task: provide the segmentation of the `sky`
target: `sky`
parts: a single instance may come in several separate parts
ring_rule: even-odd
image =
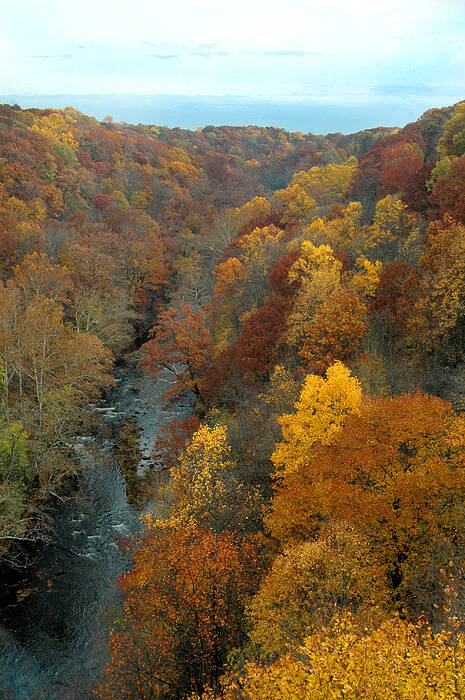
[[[285,100],[308,99],[321,103],[358,104],[425,99],[434,107],[465,99],[465,0],[247,0],[224,2],[220,0],[93,0],[0,0],[0,94],[28,95],[93,94],[144,95],[236,95]]]

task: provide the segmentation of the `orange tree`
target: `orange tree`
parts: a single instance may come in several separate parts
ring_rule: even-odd
[[[141,367],[149,371],[154,378],[163,370],[168,373],[172,386],[165,394],[166,397],[181,395],[190,389],[198,399],[202,400],[202,380],[211,363],[213,349],[210,333],[206,325],[204,312],[200,310],[194,310],[189,304],[184,303],[179,310],[171,308],[159,315],[157,323],[150,331],[151,339],[142,346],[142,354]]]
[[[366,307],[355,292],[341,288],[337,290],[325,300],[313,319],[306,327],[306,336],[302,348],[299,353],[304,361],[306,368],[322,374],[335,361],[347,361],[360,350],[367,326],[364,317],[366,313]]]
[[[245,603],[255,589],[260,570],[259,557],[252,541],[227,532],[218,535],[191,527],[182,529],[157,523],[147,518],[148,531],[133,553],[134,561],[133,569],[120,580],[125,599],[123,613],[111,633],[111,659],[97,693],[103,699],[140,698],[144,700],[185,697],[188,692],[201,692],[205,686],[216,688],[229,651],[244,642],[243,613]]]
[[[451,560],[459,561],[464,552],[465,442],[465,420],[454,413],[448,402],[418,393],[365,401],[359,411],[345,416],[344,426],[328,441],[319,441],[309,445],[304,459],[298,444],[291,450],[279,445],[279,453],[273,457],[276,464],[284,463],[268,519],[269,530],[286,546],[318,536],[324,523],[343,521],[353,524],[370,543],[371,556],[384,570],[384,577],[390,592],[390,606],[434,613],[434,605],[440,592],[440,569]]]

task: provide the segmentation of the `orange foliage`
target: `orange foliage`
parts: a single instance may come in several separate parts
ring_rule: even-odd
[[[137,697],[154,698],[178,697],[191,691],[201,692],[205,686],[217,687],[228,652],[244,641],[243,611],[246,600],[254,591],[260,571],[259,557],[252,540],[240,539],[227,531],[219,535],[190,528],[180,530],[157,524],[147,518],[148,530],[139,545],[133,550],[134,568],[120,580],[125,599],[123,616],[111,633],[112,657],[98,692],[100,698],[120,700]]]
[[[356,293],[342,289],[338,289],[325,301],[311,322],[307,325],[305,338],[303,346],[299,353],[304,360],[305,365],[308,370],[313,372],[322,373],[332,364],[338,360],[345,362],[359,351],[367,326],[365,319],[366,307]]]
[[[372,556],[385,567],[385,575],[391,589],[394,601],[402,599],[405,604],[415,587],[414,604],[420,605],[439,570],[436,559],[452,557],[452,550],[463,547],[463,510],[461,504],[465,495],[465,432],[463,419],[456,416],[448,403],[438,398],[417,393],[384,399],[366,400],[358,414],[346,416],[345,425],[330,444],[316,444],[309,450],[306,463],[279,480],[267,522],[272,534],[284,542],[300,541],[315,536],[324,522],[342,520],[353,524],[371,540]]]
[[[205,324],[205,315],[202,310],[194,311],[190,305],[184,303],[179,310],[170,309],[160,314],[156,325],[150,331],[151,339],[142,346],[143,357],[140,364],[142,368],[149,371],[154,378],[163,370],[167,372],[173,385],[165,393],[166,397],[178,396],[188,391],[193,391],[198,398],[202,398],[201,388],[204,375],[210,366],[212,357],[212,345],[209,331]]]

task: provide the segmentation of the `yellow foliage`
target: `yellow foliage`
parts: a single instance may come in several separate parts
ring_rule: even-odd
[[[189,525],[198,524],[213,517],[221,518],[221,511],[227,510],[226,489],[222,476],[233,469],[235,464],[231,458],[231,449],[227,440],[227,428],[221,424],[213,428],[204,425],[194,434],[190,443],[180,456],[177,467],[172,471],[173,489],[176,499],[173,516],[175,521],[183,525]]]
[[[379,249],[385,258],[394,259],[397,253],[397,248],[400,241],[405,240],[410,236],[415,236],[419,234],[419,226],[417,217],[409,211],[407,205],[406,206],[398,196],[388,195],[377,203],[376,208],[373,225],[367,229],[365,244],[365,250]]]
[[[343,215],[342,219],[335,219],[329,222],[329,229],[331,233],[331,239],[334,244],[338,242],[338,247],[350,249],[361,237],[363,230],[361,222],[363,214],[363,209],[360,202],[351,202],[343,211]]]
[[[360,202],[352,202],[342,209],[340,216],[327,220],[320,218],[314,218],[312,222],[307,226],[303,228],[302,234],[304,238],[319,244],[323,243],[328,244],[335,250],[345,250],[352,254],[357,254],[364,239],[365,235],[365,228],[362,224],[363,209]]]
[[[246,489],[235,475],[236,463],[232,456],[227,437],[227,426],[219,425],[212,428],[203,424],[193,436],[191,441],[179,457],[177,466],[171,470],[172,478],[172,489],[175,501],[172,508],[170,522],[181,527],[195,526],[214,531],[221,531],[232,528],[238,530],[241,525],[246,528],[249,520],[256,519],[263,506],[261,497],[258,490]]]
[[[224,304],[227,300],[227,296],[230,304],[230,294],[234,295],[236,286],[246,277],[246,271],[242,262],[238,259],[234,257],[230,257],[227,261],[219,263],[214,273],[214,275],[217,281],[213,292],[215,299],[224,298]]]
[[[252,232],[241,237],[240,241],[238,243],[243,252],[242,254],[245,261],[258,257],[267,246],[280,240],[283,235],[283,231],[272,224],[262,228],[255,228]]]
[[[456,630],[434,633],[425,624],[414,625],[395,617],[369,632],[359,631],[349,614],[336,618],[330,628],[314,633],[295,654],[288,653],[271,665],[247,664],[245,678],[224,678],[223,700],[231,700],[245,697],[249,700],[349,700],[425,700],[437,698],[444,700],[461,699],[465,692],[465,634]]]
[[[369,298],[375,298],[377,287],[379,283],[380,275],[382,271],[382,264],[380,261],[372,262],[363,256],[358,257],[355,262],[357,271],[350,281],[350,287],[362,295]]]
[[[312,209],[316,208],[316,203],[315,199],[308,195],[304,188],[297,184],[293,184],[284,189],[278,190],[274,193],[271,201],[274,208],[282,211],[282,219],[284,223],[294,224],[306,220]]]
[[[303,241],[301,248],[301,255],[289,270],[289,279],[291,283],[298,282],[300,289],[288,318],[288,331],[287,338],[289,343],[293,345],[301,344],[305,338],[307,326],[323,303],[339,288],[341,279],[342,265],[334,256],[331,248],[327,245],[315,246],[309,241]]]
[[[465,102],[462,101],[457,104],[451,119],[445,124],[442,135],[437,146],[437,151],[442,157],[451,155],[456,156],[462,156],[465,151]]]
[[[342,269],[342,264],[336,260],[333,254],[333,250],[327,245],[315,246],[309,241],[303,241],[301,248],[301,254],[297,261],[291,267],[289,273],[289,282],[299,281],[301,286],[305,286],[308,282],[312,280],[314,275],[323,269],[335,272],[335,276],[339,280],[339,274]]]
[[[411,340],[426,352],[431,352],[433,348],[441,346],[446,349],[445,337],[452,332],[463,315],[465,288],[465,226],[449,218],[445,218],[443,221],[433,222],[428,231],[428,246],[424,251],[419,263],[420,277],[419,286],[408,322],[408,328]]]
[[[252,232],[241,237],[238,243],[240,251],[240,257],[243,263],[248,270],[249,276],[257,280],[266,279],[270,269],[276,260],[279,254],[283,231],[275,226],[271,225],[261,228],[257,227]]]
[[[30,130],[39,133],[53,141],[70,146],[73,150],[77,150],[79,144],[72,130],[72,126],[77,122],[68,114],[65,116],[59,113],[53,113],[47,116],[37,118],[35,123],[30,127]]]
[[[189,163],[191,162],[190,158],[188,154],[184,149],[177,147],[173,147],[169,149],[167,159],[170,163],[174,162],[178,162]]]
[[[324,444],[331,444],[333,438],[341,430],[346,416],[352,413],[358,413],[362,398],[361,386],[358,380],[350,375],[349,371],[341,362],[337,362],[326,371],[326,379],[316,375],[307,375],[299,400],[295,405],[296,413],[280,417],[284,441],[277,445],[271,459],[277,469],[283,469],[285,473],[294,472],[306,463],[310,448],[317,442]]]
[[[239,331],[239,314],[242,307],[241,303],[244,293],[244,286],[248,276],[248,271],[244,264],[236,257],[232,257],[224,262],[220,262],[213,273],[216,279],[216,283],[213,292],[213,302],[210,314],[214,327],[215,346],[220,351],[226,349],[237,338]]]
[[[356,158],[352,156],[344,164],[329,164],[324,167],[313,167],[308,172],[302,171],[294,174],[291,181],[291,185],[297,185],[304,189],[307,194],[316,200],[321,205],[329,205],[342,200],[346,197],[358,168],[358,163]]]
[[[276,365],[273,370],[270,379],[267,393],[261,396],[265,403],[276,413],[280,414],[285,410],[290,410],[286,407],[292,407],[294,403],[297,389],[297,384],[291,372],[284,365]]]
[[[360,351],[362,341],[366,334],[367,324],[365,319],[367,310],[365,305],[356,293],[341,286],[330,296],[326,298],[310,322],[304,327],[305,335],[304,341],[299,353],[304,360],[306,368],[310,371],[320,374],[335,361],[347,361]]]
[[[144,209],[147,205],[149,198],[149,193],[144,190],[138,190],[131,196],[130,202],[133,207],[137,209]]]
[[[234,210],[233,216],[239,227],[241,227],[252,219],[262,215],[268,215],[271,209],[269,201],[263,197],[255,197],[241,207]],[[247,162],[253,162],[252,160]]]
[[[375,600],[382,605],[386,591],[383,581],[383,570],[371,561],[369,544],[354,527],[343,523],[338,523],[327,529],[317,540],[311,540],[295,546],[276,558],[269,573],[262,583],[259,591],[254,597],[248,609],[248,616],[252,626],[250,636],[253,642],[258,643],[267,655],[281,654],[302,643],[311,629],[318,629],[322,623],[328,623],[334,615],[344,610],[357,611],[366,607],[366,602]]]
[[[31,200],[27,203],[15,197],[11,197],[7,199],[5,211],[17,220],[23,222],[30,221],[39,223],[43,223],[47,217],[47,210],[42,200],[38,199]]]
[[[364,393],[374,396],[383,396],[387,394],[389,390],[389,384],[387,376],[385,361],[375,347],[368,347],[366,351],[359,357],[356,363],[356,374],[360,381]]]
[[[300,240],[309,240],[315,245],[328,244],[329,240],[329,236],[327,228],[327,223],[322,217],[314,217],[311,223],[303,227],[301,230]]]
[[[177,178],[182,183],[186,185],[192,185],[200,176],[198,169],[189,162],[184,160],[177,160],[166,163],[170,174]]]
[[[222,352],[228,349],[237,337],[237,330],[234,324],[227,318],[223,317],[221,320],[221,324],[216,328],[213,336],[215,349],[218,352]]]

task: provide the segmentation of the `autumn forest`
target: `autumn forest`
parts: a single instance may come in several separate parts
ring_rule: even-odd
[[[61,582],[45,574],[37,554],[57,550],[71,562],[85,555],[56,536],[59,515],[75,501],[91,455],[105,454],[100,470],[118,470],[135,527],[114,527],[114,555],[124,557],[124,572],[107,578],[117,598],[94,616],[101,630],[98,668],[63,691],[40,690],[6,698],[99,698],[103,700],[280,700],[465,698],[465,103],[431,111],[407,126],[321,136],[267,127],[204,127],[194,131],[96,120],[71,108],[55,111],[0,105],[0,572],[1,634],[20,647],[23,612],[42,585],[50,596]],[[161,399],[147,410],[168,415],[144,459],[137,413],[105,423],[103,410],[130,372],[144,385],[161,387]],[[48,669],[35,654],[30,673],[39,677]]]

